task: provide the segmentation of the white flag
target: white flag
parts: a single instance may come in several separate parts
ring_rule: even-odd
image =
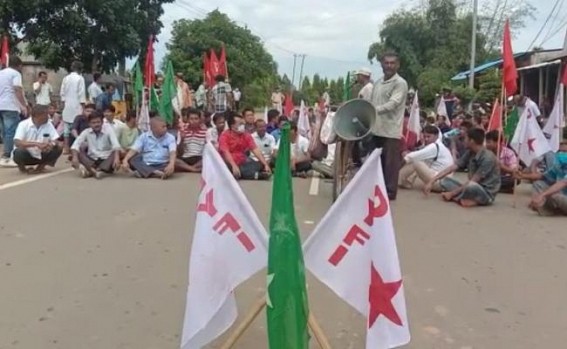
[[[410,131],[416,135],[416,141],[418,141],[420,137],[421,132],[421,128],[420,109],[418,97],[418,92],[416,91],[411,107],[410,112],[407,128],[409,133]]]
[[[311,129],[308,115],[306,111],[305,101],[301,100],[299,115],[298,120],[298,128],[299,134],[309,139],[311,138]]]
[[[448,122],[448,112],[447,110],[445,101],[443,97],[441,95],[437,108],[437,115],[441,115],[446,117]]]
[[[139,113],[137,117],[137,126],[140,131],[145,132],[150,130],[150,120],[149,113],[148,102],[146,99],[146,93],[145,88],[142,94],[142,102],[141,107]]]
[[[366,349],[383,349],[392,348],[409,343],[410,337],[403,286],[390,209],[385,187],[380,158],[380,150],[376,150],[365,162],[361,169],[315,229],[304,245],[304,255],[307,268],[320,280],[332,289],[335,293],[367,318]]]
[[[207,143],[205,147],[202,179],[189,267],[189,282],[181,349],[196,349],[205,346],[229,328],[237,318],[237,307],[233,291],[236,287],[267,265],[267,234],[247,199],[217,152],[211,144]]]
[[[525,108],[521,116],[511,141],[510,145],[516,152],[521,160],[529,167],[533,161],[533,160],[552,150],[544,134],[530,108]]]
[[[565,127],[564,98],[564,85],[561,83],[559,86],[554,103],[554,105],[547,122],[543,129],[544,133],[548,139],[550,147],[553,152],[557,152],[559,148],[562,137],[563,129],[561,128]]]

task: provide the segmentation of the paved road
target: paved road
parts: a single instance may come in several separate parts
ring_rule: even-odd
[[[194,208],[198,187],[198,177],[193,175],[178,176],[170,181],[140,180],[122,177],[108,178],[101,181],[81,179],[71,172],[10,187],[5,184],[23,179],[12,170],[0,169],[0,277],[2,288],[0,300],[0,348],[173,349],[179,345],[187,279],[187,265],[194,220]],[[564,305],[567,292],[567,242],[564,218],[538,218],[525,209],[529,194],[524,190],[517,198],[518,208],[512,208],[512,196],[500,196],[496,205],[489,208],[464,210],[433,198],[425,199],[417,192],[404,191],[392,206],[403,272],[413,339],[407,348],[424,349],[562,348],[567,338],[567,313]],[[334,348],[341,349],[364,348],[365,321],[317,281],[309,277],[311,311],[318,317]],[[295,180],[297,218],[304,239],[328,209],[330,202],[330,185],[321,181],[318,195],[309,195],[310,180]],[[243,182],[242,186],[263,222],[267,224],[271,182]],[[236,291],[241,314],[264,292],[265,276],[261,272]],[[235,347],[241,349],[266,348],[265,319],[263,314]],[[221,339],[210,348],[220,348]]]

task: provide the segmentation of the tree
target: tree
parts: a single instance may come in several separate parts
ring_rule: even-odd
[[[69,0],[50,1],[30,0],[4,0],[0,8],[3,29],[28,44],[27,50],[51,69],[68,68],[73,60],[83,61],[86,71],[110,71],[126,58],[138,55],[144,48],[150,34],[158,35],[163,25],[159,19],[163,13],[163,4],[173,2],[173,0],[100,0],[96,2]]]
[[[449,79],[460,71],[469,69],[470,62],[472,16],[470,8],[460,0],[429,0],[426,7],[422,8],[402,9],[387,17],[379,31],[380,40],[370,46],[368,56],[369,60],[378,59],[384,52],[393,51],[399,54],[401,64],[400,73],[408,82],[409,86],[416,86],[420,91],[420,100],[426,103],[433,102],[435,93],[439,91],[442,85],[449,84]],[[485,35],[482,20],[478,28],[476,53],[477,63],[498,57],[500,53],[491,49],[489,42],[492,38]],[[516,30],[522,26],[522,18],[526,18],[527,14],[514,13],[515,17],[514,21]]]
[[[263,46],[259,37],[253,35],[249,29],[239,26],[225,14],[216,10],[211,12],[203,19],[188,20],[184,19],[177,21],[173,24],[172,39],[167,45],[169,51],[167,58],[171,60],[176,70],[182,72],[188,80],[196,84],[202,81],[203,69],[202,65],[203,55],[213,49],[219,54],[223,43],[226,51],[228,66],[228,73],[231,85],[243,90],[243,99],[248,103],[253,100],[257,103],[261,99],[265,101],[269,93],[264,93],[260,99],[256,94],[265,88],[269,90],[275,88],[278,83],[276,74],[277,66],[272,57]],[[260,101],[259,107],[265,104]],[[281,86],[283,90],[287,86]]]

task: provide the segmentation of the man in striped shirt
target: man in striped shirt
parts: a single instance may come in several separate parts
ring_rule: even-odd
[[[178,149],[178,154],[181,154],[176,163],[176,171],[183,172],[200,172],[202,167],[202,155],[206,140],[207,129],[201,119],[199,110],[191,108],[192,109],[186,109],[183,119],[184,124],[180,132],[180,139]]]
[[[233,103],[233,99],[232,90],[230,84],[226,83],[224,75],[217,75],[215,78],[216,83],[211,90],[211,110],[216,113],[222,112],[226,112],[227,110],[232,109]]]

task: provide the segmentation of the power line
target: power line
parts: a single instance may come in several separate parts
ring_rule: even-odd
[[[529,51],[533,46],[541,34],[548,23],[551,17],[555,11],[560,0],[556,0],[554,5],[552,9],[546,19],[542,26],[538,32],[536,36],[528,47],[527,51]]]
[[[564,0],[562,0],[556,13],[552,20],[548,30],[543,40],[542,41],[546,39],[549,35],[551,32],[560,13],[564,3]],[[562,16],[562,18],[564,17],[566,16]],[[542,46],[541,44],[540,46]]]

